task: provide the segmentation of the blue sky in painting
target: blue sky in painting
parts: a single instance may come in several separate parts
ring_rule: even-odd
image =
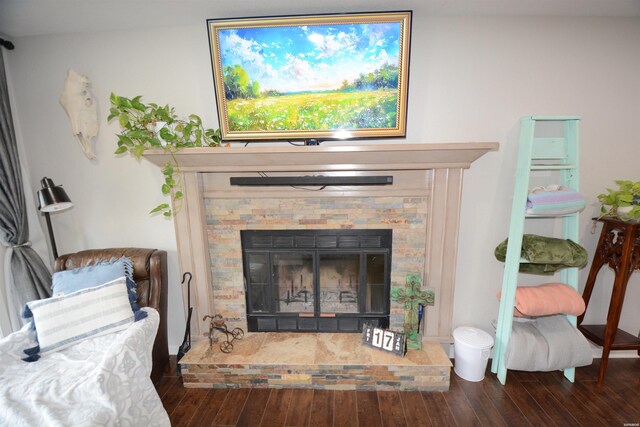
[[[305,26],[293,26],[262,28],[247,28],[223,29],[218,31],[221,55],[222,67],[239,64],[246,70],[252,81],[258,81],[262,90],[273,89],[283,92],[292,92],[306,90],[326,90],[338,88],[343,80],[352,81],[362,73],[368,73],[386,64],[398,65],[400,27],[400,23],[378,23],[376,24],[340,24]]]

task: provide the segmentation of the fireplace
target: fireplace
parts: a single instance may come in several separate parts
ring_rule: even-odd
[[[393,229],[393,264],[391,268],[391,283],[395,286],[403,286],[407,272],[418,272],[436,295],[435,305],[427,310],[425,338],[434,341],[451,342],[453,298],[463,171],[484,154],[498,149],[498,143],[473,142],[469,143],[417,144],[368,144],[352,145],[328,144],[313,147],[261,146],[221,148],[188,148],[172,155],[160,150],[146,150],[144,157],[162,168],[169,160],[180,163],[180,178],[184,185],[184,196],[174,218],[181,271],[193,272],[192,303],[193,308],[192,335],[202,340],[209,327],[203,316],[218,312],[234,326],[247,328],[240,231],[274,229]],[[392,176],[393,184],[380,186],[328,186],[320,192],[286,186],[256,188],[231,185],[231,178],[265,176],[271,177],[332,176]],[[402,327],[402,307],[391,301],[390,328]],[[189,308],[186,288],[183,288],[185,308]]]
[[[244,230],[240,232],[242,245],[248,331],[348,332],[360,332],[364,323],[385,327],[389,326],[390,303],[389,299],[392,235],[391,229],[344,230],[326,230]]]

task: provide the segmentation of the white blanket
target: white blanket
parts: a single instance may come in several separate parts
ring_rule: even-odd
[[[35,344],[34,333],[25,327],[0,341],[0,426],[170,426],[169,418],[149,377],[152,365],[151,352],[159,322],[159,315],[154,309],[144,308],[148,313],[148,317],[133,324],[125,330],[89,339],[61,351],[46,355],[36,362],[28,363],[21,360],[25,355],[22,350]]]

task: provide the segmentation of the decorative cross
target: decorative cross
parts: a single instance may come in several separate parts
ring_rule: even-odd
[[[405,289],[397,288],[393,288],[391,292],[391,299],[404,305],[404,330],[407,337],[407,347],[414,349],[421,349],[421,341],[418,330],[419,326],[418,315],[419,305],[434,305],[435,296],[433,291],[421,291],[421,280],[416,273],[409,273],[406,277],[406,285]],[[423,322],[425,317],[423,313]]]

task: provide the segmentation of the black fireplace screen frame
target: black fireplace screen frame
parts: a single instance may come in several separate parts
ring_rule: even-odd
[[[245,299],[247,310],[247,329],[251,332],[269,332],[276,331],[299,332],[343,332],[352,333],[361,331],[365,323],[384,328],[389,327],[390,309],[390,280],[392,245],[392,229],[340,230],[241,230]],[[360,265],[358,283],[358,313],[321,313],[320,300],[319,258],[324,254],[359,254]],[[272,257],[276,254],[303,253],[312,255],[314,304],[313,313],[290,313],[277,311]],[[367,255],[384,255],[384,293],[382,297],[382,310],[368,312],[366,308],[367,295],[366,276]],[[269,272],[266,279],[266,306],[261,310],[252,310],[251,266],[248,257],[266,255]]]

